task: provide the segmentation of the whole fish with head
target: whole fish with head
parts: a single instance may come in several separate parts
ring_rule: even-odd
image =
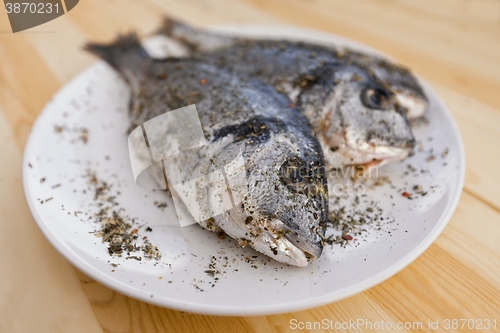
[[[387,84],[376,76],[370,66],[361,65],[355,59],[363,59],[363,63],[369,62],[378,63],[383,61],[347,52],[341,53],[336,50],[317,45],[300,42],[273,40],[257,40],[238,38],[196,29],[187,25],[167,19],[161,32],[181,41],[191,48],[190,57],[202,62],[231,70],[245,77],[255,77],[274,86],[278,91],[288,96],[294,104],[303,112],[321,143],[327,166],[336,168],[352,165],[367,167],[379,166],[404,159],[409,155],[416,143],[404,109],[401,105],[400,100]],[[398,76],[392,71],[385,70],[394,77]],[[388,68],[388,63],[379,67]]]
[[[183,159],[183,168],[196,173],[208,174],[233,160],[235,156],[241,153],[244,160],[246,177],[236,179],[239,183],[232,186],[246,189],[242,202],[221,214],[200,222],[203,227],[213,231],[222,230],[244,246],[248,245],[278,261],[297,266],[306,266],[309,260],[321,256],[328,211],[327,187],[323,155],[320,146],[303,114],[291,105],[287,97],[279,93],[271,86],[254,79],[241,80],[241,77],[212,65],[189,59],[177,59],[155,60],[149,57],[134,34],[120,37],[109,45],[89,44],[85,48],[103,59],[120,73],[132,88],[130,115],[133,128],[170,110],[174,110],[190,104],[196,104],[203,132],[211,147],[215,147],[210,158],[194,153]]]

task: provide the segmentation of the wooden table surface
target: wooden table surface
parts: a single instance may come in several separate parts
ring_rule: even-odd
[[[325,318],[340,322],[362,319],[378,322],[422,322],[426,332],[428,321],[440,320],[442,330],[444,319],[497,319],[497,331],[500,331],[500,159],[500,0],[460,0],[347,0],[343,1],[313,0],[199,0],[82,0],[71,12],[53,21],[21,33],[11,34],[5,10],[0,10],[0,231],[0,332],[286,332],[291,330],[290,320],[317,321]],[[467,163],[465,187],[457,209],[447,227],[434,244],[414,262],[390,279],[356,296],[318,308],[287,314],[257,317],[219,317],[189,314],[154,306],[123,296],[92,280],[76,270],[54,250],[41,234],[30,215],[23,196],[20,177],[21,156],[30,128],[38,114],[54,93],[72,77],[96,60],[80,50],[85,40],[109,40],[119,31],[135,29],[144,35],[152,32],[165,12],[201,26],[230,23],[281,23],[311,28],[344,36],[378,49],[406,64],[430,84],[446,102],[457,122],[464,140]],[[406,331],[394,328],[382,331]]]

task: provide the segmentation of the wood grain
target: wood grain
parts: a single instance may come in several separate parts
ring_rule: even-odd
[[[101,329],[72,266],[60,256],[44,237],[33,221],[24,199],[21,184],[21,156],[12,135],[2,114],[0,112],[0,151],[2,162],[0,166],[0,220],[2,224],[0,235],[0,266],[2,270],[0,277],[0,332],[99,332]]]
[[[423,331],[428,331],[427,322],[449,318],[500,318],[500,184],[498,151],[500,146],[500,96],[500,2],[495,0],[460,1],[360,0],[341,1],[319,0],[208,0],[200,1],[154,0],[140,1],[87,0],[80,2],[74,10],[60,18],[24,33],[10,34],[5,12],[0,11],[0,107],[17,149],[17,160],[36,116],[59,88],[95,59],[80,50],[86,40],[110,40],[116,33],[134,29],[144,36],[154,30],[162,14],[169,14],[201,26],[229,23],[263,22],[291,24],[337,34],[377,48],[412,68],[437,91],[452,111],[464,140],[467,162],[465,189],[456,212],[443,233],[431,247],[413,263],[385,282],[360,294],[341,301],[311,310],[279,315],[255,317],[222,317],[197,315],[156,307],[116,293],[73,269],[35,232],[28,248],[44,257],[35,266],[41,271],[50,272],[44,280],[48,289],[40,291],[31,280],[17,278],[29,267],[12,259],[8,276],[0,279],[0,331],[27,331],[39,324],[42,329],[56,316],[70,318],[62,320],[55,330],[72,331],[77,323],[90,332],[101,330],[107,332],[291,332],[290,320],[309,321],[328,319],[339,321],[361,318],[371,321],[408,322],[423,322]],[[29,220],[20,192],[20,182],[10,182],[8,189],[18,194],[14,198],[1,197],[0,219]],[[8,168],[0,167],[0,185],[7,190],[2,180],[19,178],[19,171],[15,165]],[[22,308],[29,309],[31,320],[23,321],[13,319]],[[0,159],[10,158],[15,150],[1,145]],[[4,297],[7,284],[22,298]],[[392,328],[386,332],[411,332],[420,330]],[[53,311],[45,303],[62,305],[59,311]],[[9,239],[2,239],[2,244],[8,244]],[[363,332],[377,332],[366,328]],[[81,285],[74,283],[79,277]]]

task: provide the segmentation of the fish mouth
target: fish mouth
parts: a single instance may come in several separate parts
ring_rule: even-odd
[[[429,104],[427,98],[423,95],[418,93],[413,89],[402,86],[392,87],[400,104],[406,111],[406,115],[409,120],[415,119],[420,117],[424,115],[428,108]]]
[[[372,159],[372,160],[361,163],[349,165],[350,166],[357,168],[363,171],[365,170],[369,170],[373,168],[379,167],[389,163],[386,159]]]
[[[273,219],[270,224],[276,229],[274,230],[279,230],[279,233],[295,247],[302,251],[306,257],[311,260],[318,258],[321,256],[323,248],[318,244],[311,243],[307,238],[291,230],[286,226],[284,222],[278,219]]]
[[[353,147],[349,145],[340,146],[335,149],[331,149],[329,145],[322,141],[322,148],[325,153],[325,162],[329,168],[340,168],[352,166],[359,167],[364,167],[368,169],[371,169],[402,160],[409,156],[413,149],[413,144],[405,142],[399,146],[385,145],[375,145],[368,143],[366,143],[360,146]]]
[[[309,244],[305,239],[292,237],[286,234],[292,235],[285,223],[278,219],[255,216],[251,223],[247,223],[249,215],[236,211],[234,208],[224,214],[225,218],[216,222],[221,229],[227,234],[238,241],[241,247],[249,246],[271,258],[279,262],[299,267],[306,267],[312,258],[317,258],[321,253],[321,249]]]
[[[284,237],[297,248],[300,249],[308,260],[313,260],[320,257],[322,253],[323,249],[319,246],[311,243],[304,238],[304,237],[299,235],[295,233],[290,233],[284,236]]]
[[[403,160],[408,157],[412,149],[413,148],[407,147],[402,148],[400,147],[383,146],[379,146],[369,150],[359,150],[351,153],[351,163],[348,164],[348,166],[352,166],[363,170],[364,171],[368,171],[372,169],[384,166],[384,165]]]

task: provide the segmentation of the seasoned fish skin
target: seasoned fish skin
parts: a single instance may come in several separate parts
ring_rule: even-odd
[[[130,86],[132,94],[130,113],[132,128],[169,110],[174,110],[189,104],[196,104],[204,134],[213,147],[220,147],[216,152],[217,164],[210,159],[193,159],[192,164],[204,174],[220,167],[217,163],[228,164],[240,151],[245,161],[246,182],[239,185],[247,187],[248,192],[241,205],[200,224],[210,230],[213,223],[244,246],[248,245],[278,261],[298,266],[306,266],[309,258],[316,258],[321,255],[328,211],[328,197],[324,159],[319,142],[313,135],[306,118],[291,104],[287,97],[279,93],[271,86],[254,79],[245,79],[209,64],[187,59],[169,59],[162,61],[155,61],[149,57],[139,44],[137,38],[133,34],[119,38],[110,45],[88,44],[86,49],[102,58],[121,73]],[[299,174],[291,171],[301,170]]]
[[[383,58],[348,49],[339,49],[332,45],[327,46],[297,41],[250,39],[236,37],[197,28],[165,16],[162,26],[157,32],[177,40],[189,47],[191,55],[215,58],[236,70],[256,76],[278,86],[283,82],[294,82],[296,78],[321,65],[325,62],[338,62],[355,65],[370,71],[395,92],[398,97],[399,101],[406,110],[408,119],[415,119],[421,117],[425,112],[429,105],[428,99],[417,79],[407,68]]]

